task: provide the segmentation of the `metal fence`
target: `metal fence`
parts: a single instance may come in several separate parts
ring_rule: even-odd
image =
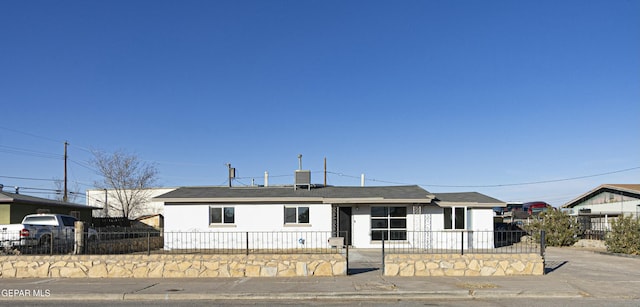
[[[0,248],[0,254],[47,254],[51,255],[70,254],[171,254],[177,253],[184,254],[270,254],[318,254],[341,253],[344,247],[342,244],[337,244],[331,240],[332,236],[330,231],[322,232],[317,231],[301,232],[215,232],[195,231],[191,232],[155,231],[143,231],[132,229],[122,229],[114,232],[99,231],[96,238],[90,240],[86,233],[82,242],[75,241],[73,235],[63,238],[54,236],[48,240],[21,245],[5,246]]]
[[[307,253],[339,253],[344,246],[335,246],[330,244],[331,232],[312,231],[306,232],[297,231],[295,232],[164,232],[164,251],[172,253],[193,253],[242,254]]]
[[[185,232],[167,231],[142,231],[131,229],[124,231],[110,232],[100,231],[95,239],[89,239],[86,234],[80,242],[69,236],[62,238],[54,237],[45,242],[24,246],[5,247],[1,251],[6,254],[97,254],[101,255],[116,254],[257,254],[323,254],[348,252],[342,240],[337,240],[330,231],[257,232],[224,232],[202,231]],[[445,231],[407,231],[405,240],[398,241],[386,239],[382,243],[388,253],[455,254],[488,253],[493,254],[544,253],[543,239],[535,242],[524,230],[471,231],[467,230],[449,230]],[[346,233],[339,236],[346,238]]]
[[[611,231],[611,223],[618,217],[591,216],[577,216],[576,219],[578,226],[578,237],[582,239],[603,240],[605,239],[607,233]]]
[[[517,230],[481,231],[463,230],[449,230],[445,231],[431,231],[425,232],[407,231],[407,240],[399,241],[394,241],[384,240],[385,252],[390,254],[503,254],[544,253],[544,239],[534,241],[526,231]]]
[[[75,234],[67,230],[55,229],[50,232],[39,236],[34,234],[24,233],[20,230],[10,231],[12,232],[5,231],[0,234],[0,254],[68,254],[74,252],[75,247]]]

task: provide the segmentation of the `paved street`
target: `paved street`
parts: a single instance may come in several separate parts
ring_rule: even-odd
[[[350,253],[352,264],[350,269],[354,275],[342,277],[310,278],[226,278],[190,279],[2,279],[0,289],[0,304],[11,302],[19,307],[21,303],[54,305],[60,300],[97,306],[102,302],[115,303],[122,306],[143,305],[170,301],[184,305],[199,305],[205,302],[227,305],[277,304],[282,305],[355,305],[363,303],[381,306],[392,303],[407,306],[424,305],[427,301],[429,305],[444,306],[462,306],[472,302],[480,306],[513,306],[515,301],[521,306],[569,305],[600,306],[604,303],[626,306],[640,305],[640,293],[636,290],[640,282],[640,258],[615,256],[568,248],[548,248],[546,259],[548,274],[544,276],[494,277],[383,277],[378,269],[380,255],[374,252]],[[29,291],[30,295],[19,296],[20,290]],[[5,294],[10,290],[18,290],[11,296]]]

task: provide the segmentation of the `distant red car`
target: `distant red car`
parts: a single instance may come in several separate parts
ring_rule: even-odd
[[[537,201],[539,202],[530,202],[523,204],[522,210],[526,212],[527,212],[528,215],[537,215],[542,212],[549,211],[547,210],[551,210],[554,208],[552,206],[545,202]]]

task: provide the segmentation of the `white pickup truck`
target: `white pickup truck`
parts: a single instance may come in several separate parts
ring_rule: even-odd
[[[75,222],[78,220],[73,216],[58,214],[32,214],[24,217],[21,224],[0,225],[0,248],[5,250],[14,249],[21,249],[33,247],[39,247],[48,248],[52,243],[55,245],[68,245],[74,242]],[[97,232],[93,229],[88,228],[88,237],[90,241],[97,239]]]

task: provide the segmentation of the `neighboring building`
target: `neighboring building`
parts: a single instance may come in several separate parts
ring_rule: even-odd
[[[610,216],[627,215],[640,216],[640,184],[604,184],[578,197],[562,206],[562,210],[572,215],[588,215]]]
[[[86,190],[86,204],[90,206],[96,207],[96,209],[93,213],[95,217],[122,217],[122,212],[115,209],[111,206],[120,206],[117,204],[116,191],[114,190],[96,189]],[[132,212],[129,218],[134,219],[144,216],[149,216],[159,214],[163,214],[163,203],[153,200],[154,197],[173,191],[176,188],[150,188],[142,190],[147,201]],[[105,203],[111,204],[110,208],[105,209]]]
[[[45,213],[64,214],[73,216],[90,224],[92,217],[92,210],[97,209],[90,206],[54,200],[7,192],[0,189],[0,224],[14,224],[21,223],[22,219],[28,214]]]
[[[143,224],[147,225],[156,229],[160,229],[164,228],[164,218],[162,214],[156,214],[152,215],[148,215],[139,217],[135,220]]]
[[[493,207],[506,205],[506,203],[479,193],[452,193],[432,194],[418,186],[395,186],[341,187],[297,184],[293,186],[265,187],[182,187],[153,199],[164,204],[165,230],[165,248],[171,248],[173,242],[167,242],[167,232],[192,232],[196,237],[199,232],[324,232],[345,237],[345,243],[358,248],[380,247],[383,236],[389,243],[414,245],[425,244],[426,240],[421,234],[418,240],[417,233],[423,234],[427,231],[441,231],[458,239],[460,230],[493,231]],[[198,248],[196,241],[182,236],[181,241],[190,244],[189,248]],[[448,244],[460,246],[457,240],[449,240]],[[468,244],[474,241],[469,238]]]

